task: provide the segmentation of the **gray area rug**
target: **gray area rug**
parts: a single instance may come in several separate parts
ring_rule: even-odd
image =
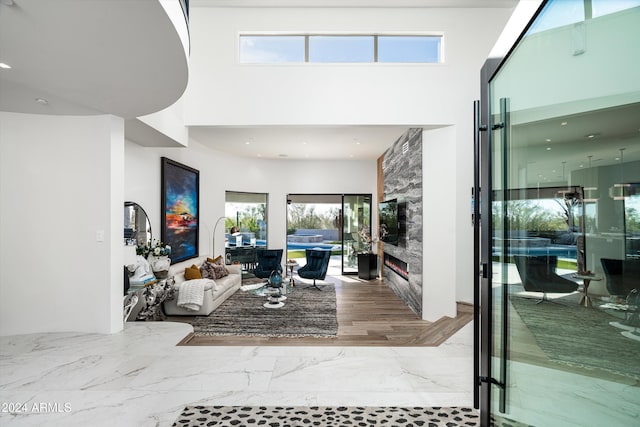
[[[302,407],[292,406],[288,407],[248,406],[187,406],[172,426],[176,427],[209,426],[263,426],[274,427],[319,426],[325,427],[338,426],[363,426],[414,427],[418,426],[433,427],[472,427],[480,425],[478,413],[475,409],[466,407],[434,407],[430,408],[416,407],[330,407],[322,406]]]
[[[336,314],[336,296],[334,284],[322,285],[322,291],[312,288],[306,289],[300,286],[290,289],[282,308],[265,308],[266,297],[260,296],[240,290],[235,293],[208,316],[196,317],[192,322],[195,336],[230,335],[280,337],[337,337],[338,325]]]
[[[536,304],[536,300],[512,296],[510,300],[525,324],[535,337],[538,344],[543,351],[551,360],[569,365],[590,369],[596,368],[633,378],[640,379],[640,364],[637,359],[640,352],[640,342],[625,338],[619,330],[608,323],[619,319],[597,308],[587,308],[577,304],[577,294],[567,297],[555,299],[558,304],[547,302]]]

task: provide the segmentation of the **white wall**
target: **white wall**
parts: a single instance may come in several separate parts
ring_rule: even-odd
[[[417,125],[454,123],[458,109],[469,110],[468,104],[479,94],[479,71],[509,15],[511,9],[412,9],[356,8],[321,9],[223,8],[193,7],[190,16],[192,43],[189,86],[187,92],[186,120],[188,125],[299,124],[397,124]],[[243,31],[354,32],[417,32],[434,31],[444,34],[445,64],[342,64],[254,65],[238,63],[238,34]]]
[[[51,331],[115,332],[122,329],[122,230],[123,226],[122,205],[123,195],[122,180],[124,148],[123,120],[112,116],[70,117],[6,113],[0,114],[0,289],[0,335],[7,335]],[[105,241],[97,242],[98,231],[103,231]]]
[[[270,248],[283,248],[286,244],[286,194],[294,193],[370,193],[375,197],[377,168],[375,160],[359,161],[299,161],[243,158],[208,149],[192,139],[188,148],[147,148],[127,140],[125,147],[125,199],[139,203],[150,217],[154,238],[160,238],[160,158],[164,156],[199,170],[200,174],[200,254],[210,254],[209,234],[213,229],[216,219],[225,214],[225,191],[269,193],[268,231]],[[215,242],[215,256],[224,252],[224,231],[221,225],[217,230]]]
[[[473,302],[473,288],[468,277],[467,270],[473,267],[468,258],[465,235],[472,231],[468,223],[462,227],[458,227],[457,208],[455,201],[455,190],[458,186],[456,164],[448,160],[456,157],[456,140],[457,136],[455,127],[449,127],[423,132],[423,176],[436,177],[436,181],[430,181],[426,177],[423,189],[423,243],[423,319],[431,321],[438,320],[441,316],[456,317],[456,300]],[[473,251],[472,239],[468,246]],[[469,301],[463,297],[470,293]]]

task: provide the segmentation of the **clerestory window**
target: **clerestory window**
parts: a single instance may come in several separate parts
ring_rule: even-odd
[[[306,63],[436,63],[443,62],[443,35],[402,35],[366,34],[345,35],[333,34],[282,34],[276,35],[250,34],[242,34],[240,38],[240,62],[247,64]]]

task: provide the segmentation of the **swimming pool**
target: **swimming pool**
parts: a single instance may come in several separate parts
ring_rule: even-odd
[[[319,248],[317,249],[334,250],[341,250],[341,245],[339,244],[316,243],[312,242],[306,243],[288,242],[287,245],[288,250],[305,249],[314,249]]]

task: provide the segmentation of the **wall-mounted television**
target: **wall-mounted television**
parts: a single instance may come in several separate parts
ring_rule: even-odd
[[[398,203],[397,199],[393,199],[385,201],[379,203],[379,237],[381,241],[393,245],[398,246],[399,242],[400,228],[399,226]]]

